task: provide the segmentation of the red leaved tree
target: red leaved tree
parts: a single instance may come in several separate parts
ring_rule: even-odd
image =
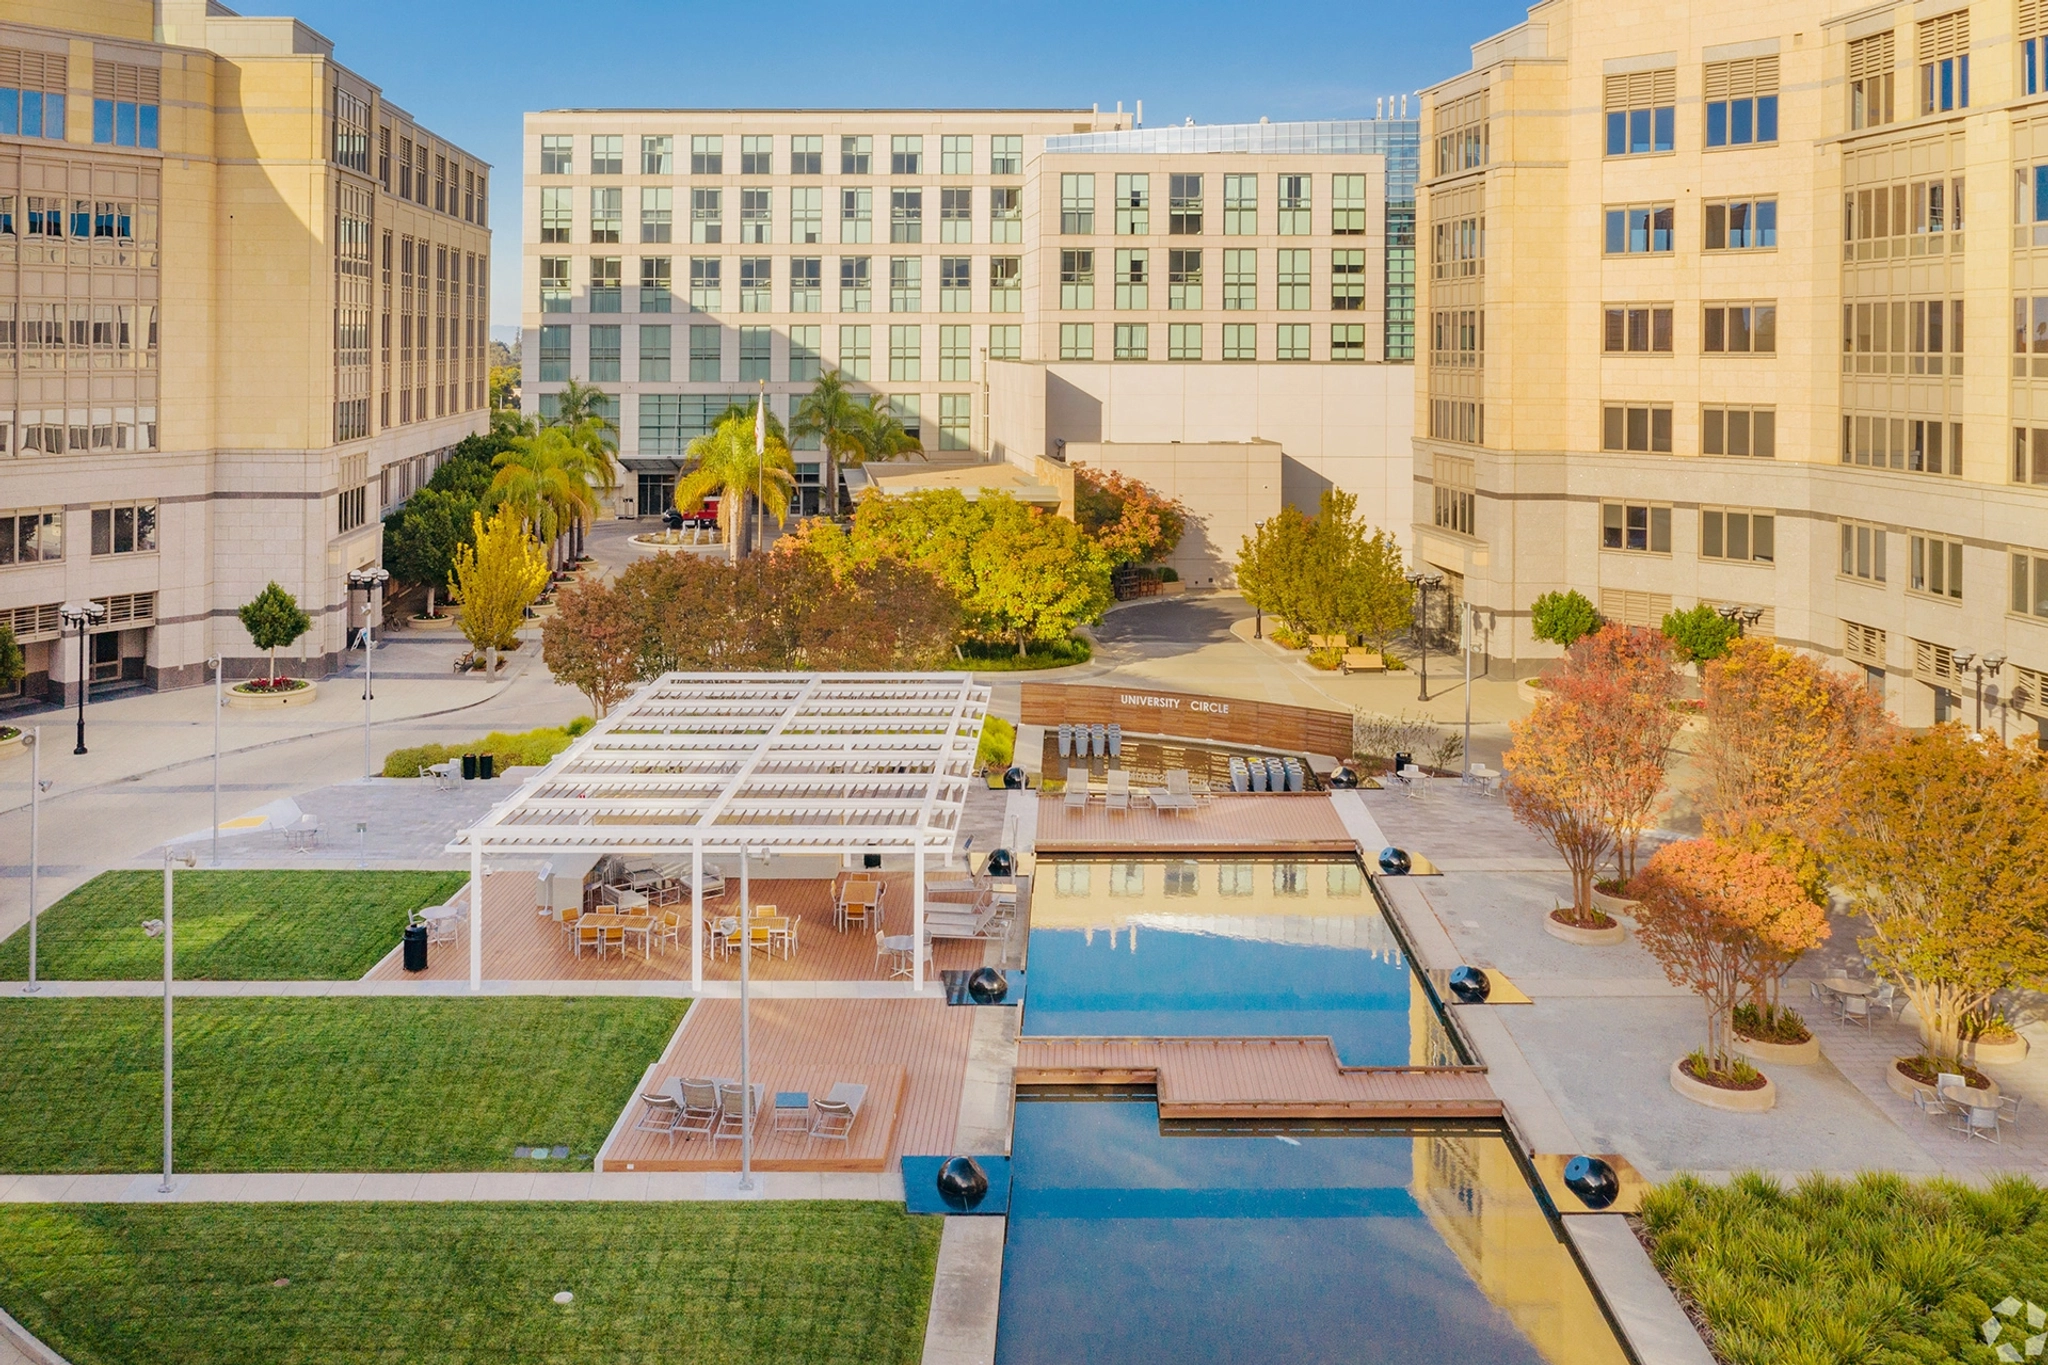
[[[1550,697],[1577,705],[1585,718],[1589,742],[1597,751],[1590,776],[1600,790],[1619,878],[1625,883],[1634,878],[1639,839],[1667,803],[1665,788],[1668,753],[1683,719],[1671,706],[1681,682],[1668,640],[1658,631],[1612,623],[1574,643],[1547,681]]]
[[[1688,987],[1700,996],[1707,1012],[1707,1053],[1715,1069],[1726,1069],[1730,1059],[1733,1009],[1745,994],[1752,995],[1800,954],[1824,941],[1829,933],[1826,916],[1789,872],[1766,856],[1711,837],[1670,844],[1654,853],[1638,880],[1637,940],[1659,961],[1671,983]]]
[[[577,688],[590,699],[596,718],[601,719],[630,692],[639,677],[642,632],[623,593],[598,581],[571,584],[558,595],[556,613],[542,625],[543,659],[556,678]]]
[[[1504,795],[1515,818],[1541,835],[1554,847],[1570,869],[1573,891],[1572,918],[1581,921],[1591,914],[1591,890],[1600,862],[1613,846],[1613,831],[1609,816],[1609,789],[1602,770],[1612,746],[1599,715],[1583,701],[1551,696],[1539,702],[1533,714],[1511,725],[1512,743],[1503,760],[1508,775]]]

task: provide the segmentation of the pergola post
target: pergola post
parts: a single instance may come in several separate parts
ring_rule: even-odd
[[[914,970],[913,977],[914,990],[921,993],[924,983],[924,938],[926,899],[926,852],[923,840],[919,838],[914,845],[913,866],[913,951]]]
[[[701,995],[703,987],[704,934],[703,929],[703,845],[699,842],[692,845],[692,963],[691,988],[694,995]]]
[[[469,886],[470,908],[470,987],[474,992],[481,988],[484,883],[483,850],[480,841],[471,844],[471,874]]]

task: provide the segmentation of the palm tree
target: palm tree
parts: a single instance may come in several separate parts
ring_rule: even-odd
[[[617,491],[619,480],[615,462],[617,426],[600,411],[577,421],[568,431],[568,441],[587,456],[585,470],[590,484],[602,494],[611,495]],[[583,557],[585,519],[580,512],[572,518],[573,541],[571,558],[579,560]]]
[[[486,500],[490,507],[509,505],[549,547],[551,568],[556,544],[564,529],[598,513],[600,506],[593,488],[609,477],[610,461],[576,444],[562,428],[550,426],[533,437],[516,437],[511,448],[494,457],[497,473]]]
[[[878,402],[856,409],[855,437],[861,448],[863,460],[885,459],[901,454],[924,453],[920,441],[909,433],[888,402]]]
[[[490,421],[490,435],[507,437],[532,436],[538,429],[538,421],[512,408],[499,408],[492,411]]]
[[[861,464],[867,455],[858,435],[867,406],[855,397],[839,369],[825,371],[809,394],[795,408],[790,429],[797,438],[817,437],[826,457],[824,473],[828,515],[838,513],[838,468],[842,464]]]
[[[574,428],[586,420],[596,419],[615,432],[616,428],[605,415],[610,398],[595,386],[586,386],[571,379],[557,397],[557,415],[546,424]]]
[[[747,497],[757,494],[765,511],[780,525],[786,523],[794,481],[794,465],[788,449],[778,437],[768,436],[764,453],[756,453],[753,418],[749,415],[725,417],[710,434],[694,439],[684,453],[697,466],[676,484],[675,506],[686,513],[698,511],[707,496],[717,495],[719,520],[731,563],[754,548],[740,543],[747,538],[745,509]]]

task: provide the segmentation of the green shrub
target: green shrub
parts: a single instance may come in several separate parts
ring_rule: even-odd
[[[1276,626],[1265,631],[1266,637],[1285,649],[1296,649],[1302,647],[1302,643],[1285,626]]]
[[[1016,734],[1014,725],[1003,718],[991,715],[985,719],[976,760],[978,766],[984,768],[1007,768],[1013,760]]]
[[[562,752],[574,737],[587,731],[593,722],[587,717],[580,717],[563,727],[543,727],[517,734],[494,732],[477,740],[458,744],[430,744],[398,749],[387,754],[382,771],[385,777],[418,777],[421,769],[470,754],[491,753],[498,769],[516,766],[542,766]]]
[[[1327,671],[1334,671],[1341,665],[1344,655],[1344,650],[1335,648],[1322,648],[1310,650],[1307,655],[1307,662],[1316,669]]]
[[[1170,566],[1159,566],[1156,571],[1156,575],[1159,581],[1167,583],[1181,581],[1177,570]]]
[[[1535,638],[1555,643],[1568,648],[1580,638],[1597,630],[1602,623],[1601,617],[1591,602],[1576,590],[1564,592],[1548,592],[1536,598],[1531,607],[1531,629]]]
[[[1753,1003],[1735,1006],[1733,1013],[1733,1027],[1740,1036],[1756,1041],[1779,1044],[1797,1044],[1805,1042],[1811,1035],[1798,1011],[1788,1006],[1758,1006]]]
[[[1736,623],[1724,617],[1710,604],[1702,602],[1690,610],[1667,612],[1661,623],[1662,633],[1670,640],[1682,660],[1702,664],[1727,655],[1729,646],[1740,632]]]

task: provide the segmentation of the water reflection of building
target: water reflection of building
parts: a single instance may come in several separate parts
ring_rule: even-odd
[[[1128,929],[1134,953],[1139,928],[1293,945],[1363,951],[1377,960],[1402,965],[1401,944],[1367,891],[1361,866],[1353,859],[1166,859],[1039,860],[1032,919],[1035,928],[1084,930],[1091,943],[1097,930],[1115,937]]]
[[[1502,1136],[1423,1135],[1414,1139],[1414,1196],[1431,1223],[1487,1298],[1499,1308],[1551,1365],[1625,1365],[1625,1355],[1577,1265],[1540,1208],[1522,1170]]]
[[[1410,995],[1409,1016],[1410,1066],[1454,1066],[1466,1064],[1450,1034],[1444,1018],[1435,1006],[1419,973],[1410,973]]]

